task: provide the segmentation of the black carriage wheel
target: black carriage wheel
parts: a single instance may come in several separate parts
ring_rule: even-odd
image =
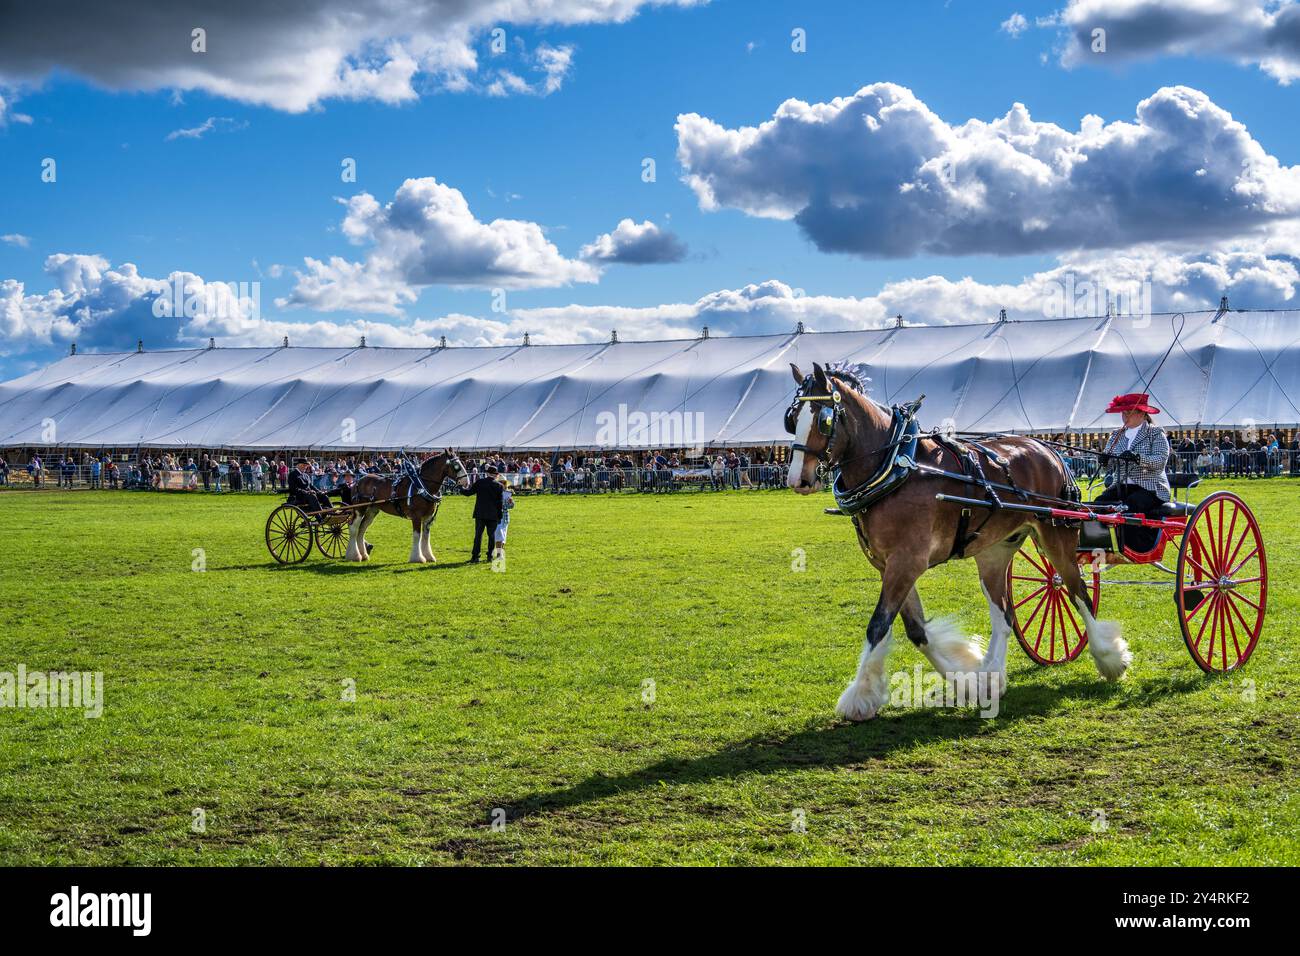
[[[346,554],[349,538],[348,523],[343,516],[328,516],[315,526],[314,532],[316,544],[321,554],[332,559],[340,559]]]
[[[281,564],[301,563],[310,552],[313,538],[311,524],[305,513],[295,506],[286,504],[275,509],[268,518],[265,531],[265,537],[268,550],[276,561]]]

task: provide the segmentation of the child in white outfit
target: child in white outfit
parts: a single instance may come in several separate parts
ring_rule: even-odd
[[[510,513],[514,506],[514,499],[507,480],[504,476],[500,476],[499,480],[503,487],[502,492],[502,516],[494,532],[494,555],[504,555],[504,548],[506,540]]]

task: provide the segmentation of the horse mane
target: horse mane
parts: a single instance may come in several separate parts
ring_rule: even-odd
[[[865,397],[870,397],[868,384],[871,380],[866,374],[867,368],[864,364],[847,362],[836,362],[827,365],[825,370],[828,377],[834,377],[845,383]]]

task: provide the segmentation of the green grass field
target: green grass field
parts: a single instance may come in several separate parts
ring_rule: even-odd
[[[1166,588],[1104,588],[1101,617],[1122,620],[1136,661],[1121,685],[1102,684],[1087,655],[1065,667],[1038,669],[1012,643],[1009,690],[994,720],[967,710],[890,709],[861,726],[838,722],[832,707],[852,673],[878,586],[845,521],[820,515],[828,500],[779,492],[522,499],[513,514],[508,570],[468,565],[469,500],[448,500],[432,532],[438,565],[408,566],[409,524],[381,515],[372,529],[376,561],[359,567],[312,556],[298,567],[272,564],[261,535],[275,498],[124,493],[3,493],[0,502],[6,532],[0,570],[0,671],[103,671],[104,716],[92,720],[71,709],[0,710],[0,864],[155,864],[1265,864],[1300,860],[1296,728],[1300,710],[1295,481],[1227,482],[1254,506],[1266,531],[1272,584],[1265,635],[1247,668],[1228,677],[1204,677],[1184,648]],[[934,570],[920,584],[929,614],[956,613],[970,632],[988,635],[987,611],[970,561]],[[924,661],[897,629],[890,671]],[[792,571],[793,549],[806,550],[806,571]],[[204,810],[205,832],[193,832],[194,810]],[[1125,568],[1111,576],[1158,576]]]

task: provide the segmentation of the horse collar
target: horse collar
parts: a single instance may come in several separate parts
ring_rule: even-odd
[[[841,467],[837,464],[832,469],[832,489],[838,509],[846,515],[853,515],[865,509],[899,488],[916,467],[916,454],[920,428],[914,416],[919,401],[902,406],[893,406],[889,441],[882,447],[887,453],[875,474],[852,488],[844,488]]]

